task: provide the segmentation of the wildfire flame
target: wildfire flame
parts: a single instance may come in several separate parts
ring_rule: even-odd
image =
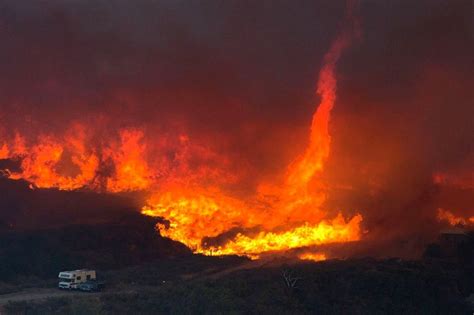
[[[106,187],[108,191],[117,192],[129,190],[140,190],[148,188],[151,184],[150,173],[146,160],[144,158],[146,150],[146,146],[140,142],[144,136],[143,132],[138,130],[124,130],[120,132],[120,144],[108,149],[104,152],[104,155],[114,161],[115,169],[115,176],[108,179]]]
[[[302,260],[319,261],[323,261],[327,259],[326,255],[321,253],[315,253],[307,252],[309,253],[305,253],[298,255],[298,258]]]
[[[231,254],[242,254],[252,257],[256,257],[263,252],[288,250],[294,248],[338,242],[345,242],[359,240],[361,236],[360,225],[363,216],[357,214],[347,222],[341,214],[332,220],[326,219],[327,213],[320,207],[325,200],[324,183],[315,180],[316,174],[322,170],[330,152],[329,120],[336,97],[336,89],[335,66],[342,52],[350,43],[352,33],[345,31],[332,44],[324,59],[324,63],[319,75],[317,92],[321,97],[321,101],[313,117],[309,144],[304,154],[295,160],[287,169],[285,181],[280,184],[262,183],[259,188],[259,192],[252,202],[245,202],[226,196],[216,189],[211,193],[193,189],[186,192],[180,191],[171,191],[159,192],[148,201],[148,205],[143,208],[144,214],[168,218],[171,226],[159,225],[160,232],[164,235],[187,244],[197,252],[211,252],[218,255]],[[246,232],[238,232],[223,244],[210,246],[202,242],[205,237],[217,237],[233,228],[258,229],[258,233]],[[264,200],[276,200],[262,206]],[[325,259],[322,253],[318,258]],[[275,198],[265,198],[271,195]]]
[[[305,224],[284,232],[260,232],[256,235],[248,236],[239,233],[235,238],[221,247],[217,247],[214,251],[217,255],[233,254],[238,253],[247,255],[251,257],[258,257],[259,253],[266,252],[287,250],[304,246],[310,246],[338,242],[346,242],[358,240],[360,236],[360,229],[359,225],[362,220],[362,216],[358,215],[354,217],[347,223],[340,213],[335,219],[328,221],[324,220],[316,224],[305,223]]]
[[[10,179],[24,179],[32,183],[37,188],[56,188],[62,190],[73,190],[85,187],[112,192],[138,190],[148,188],[151,183],[151,174],[148,170],[148,166],[144,156],[146,147],[141,142],[143,134],[140,130],[126,129],[120,131],[120,140],[103,147],[101,154],[89,143],[91,139],[84,126],[76,123],[64,136],[46,135],[40,135],[34,145],[27,146],[23,137],[17,133],[12,145],[5,142],[1,145],[0,159],[21,159],[21,171],[8,171]],[[113,170],[107,170],[107,164],[113,165]],[[100,183],[102,176],[105,182]]]
[[[55,188],[63,190],[72,190],[84,188],[115,193],[124,191],[143,190],[153,192],[141,212],[147,215],[163,217],[170,223],[157,225],[161,234],[183,243],[199,253],[223,255],[236,254],[257,258],[261,253],[287,250],[330,243],[356,241],[361,238],[361,215],[357,214],[350,218],[344,218],[341,213],[332,218],[322,206],[326,198],[327,186],[319,177],[330,154],[331,138],[329,132],[330,115],[335,103],[337,81],[335,75],[336,65],[342,53],[350,45],[352,38],[358,33],[357,24],[338,35],[323,59],[316,90],[321,99],[312,120],[309,143],[303,154],[295,159],[282,173],[282,179],[276,183],[261,182],[254,196],[247,198],[238,198],[223,190],[219,183],[227,180],[232,182],[232,176],[206,167],[191,171],[186,157],[196,154],[211,159],[216,158],[208,148],[194,145],[187,135],[180,135],[175,142],[174,154],[171,160],[164,158],[151,165],[147,156],[151,154],[146,141],[146,133],[140,129],[120,129],[116,140],[97,141],[87,128],[78,123],[63,135],[40,134],[34,143],[29,143],[18,133],[12,141],[0,143],[0,159],[21,159],[21,170],[9,170],[6,175],[12,179],[25,179],[40,188]],[[301,259],[323,260],[327,257],[322,253],[315,254],[307,253]],[[349,10],[350,24],[355,23]]]
[[[467,225],[474,224],[474,216],[468,217],[470,218],[466,218],[455,216],[452,212],[442,209],[443,208],[438,208],[438,212],[437,216],[439,221],[445,221],[449,223],[449,224],[453,226],[460,225]]]

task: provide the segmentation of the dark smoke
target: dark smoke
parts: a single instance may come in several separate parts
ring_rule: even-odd
[[[36,3],[10,0],[0,2],[0,137],[9,137],[16,130],[33,137],[42,132],[59,133],[76,120],[94,126],[98,143],[122,127],[144,127],[148,141],[157,141],[168,135],[190,134],[193,140],[207,145],[230,161],[229,171],[242,176],[229,190],[241,195],[252,194],[256,184],[277,174],[305,147],[315,103],[315,84],[322,57],[339,28],[345,5],[344,1],[260,1],[256,2],[224,1],[44,1]],[[436,218],[436,209],[442,207],[464,216],[474,215],[474,180],[473,27],[470,1],[362,1],[359,12],[363,38],[343,55],[338,66],[338,96],[331,121],[332,149],[324,177],[331,187],[326,207],[334,211],[343,210],[346,214],[363,212],[365,226],[372,237],[394,239],[415,238],[428,239],[442,228]],[[456,181],[433,184],[435,171],[466,178],[461,186]],[[24,195],[7,205],[13,209],[23,202]],[[196,160],[195,165],[217,162]],[[222,236],[225,240],[239,231]]]

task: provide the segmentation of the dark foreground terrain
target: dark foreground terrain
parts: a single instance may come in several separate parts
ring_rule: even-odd
[[[181,314],[194,313],[198,314],[235,313],[265,314],[269,313],[364,314],[470,314],[470,309],[460,289],[460,278],[436,264],[421,262],[410,262],[393,259],[381,261],[370,259],[339,261],[330,261],[318,263],[278,264],[261,265],[231,257],[223,258],[195,257],[184,259],[171,259],[130,268],[103,273],[109,287],[101,294],[88,294],[70,295],[38,301],[8,303],[4,307],[5,314]],[[293,286],[286,283],[285,276],[295,282]]]
[[[63,219],[54,221],[47,218],[63,209],[75,214],[77,204],[74,198],[70,209],[53,205],[44,220],[44,226],[19,225],[28,215],[29,204],[9,213],[0,229],[0,314],[214,314],[218,313],[279,314],[473,314],[469,299],[473,295],[474,275],[474,236],[470,234],[454,230],[443,236],[438,243],[428,246],[423,257],[416,261],[393,259],[380,260],[368,258],[341,260],[331,260],[320,263],[270,258],[265,261],[253,261],[240,257],[210,257],[193,254],[183,245],[160,236],[154,228],[156,220],[129,211],[113,212],[113,220],[100,218],[94,224],[80,218],[72,224],[65,224]],[[96,269],[106,285],[104,292],[91,294],[55,290],[58,272],[79,268]],[[21,186],[21,193],[34,194],[42,200],[55,191],[28,191]],[[95,202],[98,208],[114,203],[115,199],[108,197]],[[2,201],[7,206],[17,198],[16,194],[8,194]],[[93,217],[96,208],[91,208],[88,220]],[[76,195],[65,194],[68,199]],[[83,199],[90,195],[85,191]]]
[[[142,248],[133,247],[140,260],[120,260],[121,255],[116,256],[117,261],[110,260],[89,260],[89,266],[101,261],[100,278],[108,284],[102,293],[63,292],[54,290],[56,272],[52,273],[47,267],[37,276],[11,273],[2,283],[3,295],[0,295],[0,307],[5,314],[212,314],[220,313],[283,314],[472,314],[473,310],[468,298],[473,292],[473,234],[447,256],[444,247],[434,243],[427,248],[424,258],[418,261],[407,261],[399,259],[376,260],[372,258],[344,260],[331,260],[317,263],[313,262],[292,261],[276,258],[265,261],[252,261],[236,256],[216,257],[193,255],[172,243],[157,244],[168,250],[165,255],[140,255],[141,251],[149,252],[149,248],[142,244]],[[97,257],[113,255],[97,244]],[[52,269],[61,267],[45,252],[42,257],[56,264]],[[15,241],[1,243],[4,249],[16,245]],[[10,260],[22,261],[21,255],[11,254]],[[123,246],[137,245],[141,239],[137,238]],[[46,266],[48,261],[36,260],[36,266]],[[101,239],[101,233],[96,233],[96,242]],[[47,244],[56,238],[50,234]],[[83,226],[80,233],[87,232]],[[92,233],[84,233],[90,237]]]

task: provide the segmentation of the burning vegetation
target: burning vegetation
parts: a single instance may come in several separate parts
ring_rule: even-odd
[[[89,137],[84,126],[77,124],[60,139],[50,136],[40,136],[37,143],[27,148],[23,136],[17,133],[12,144],[2,143],[2,158],[21,158],[20,171],[7,171],[7,177],[13,179],[23,179],[32,183],[33,187],[72,190],[85,188],[109,192],[144,190],[152,191],[152,195],[141,211],[146,215],[162,217],[170,224],[159,224],[158,228],[163,235],[186,244],[196,252],[222,255],[231,254],[246,255],[257,259],[262,252],[274,252],[329,243],[357,241],[361,238],[361,226],[362,216],[358,214],[346,220],[341,213],[330,219],[322,206],[326,198],[324,183],[318,176],[323,169],[330,152],[329,121],[336,98],[336,82],[335,72],[336,64],[343,51],[359,31],[352,15],[353,8],[349,8],[346,25],[342,32],[334,41],[325,56],[319,76],[317,91],[321,100],[313,117],[309,144],[304,153],[292,162],[283,174],[281,183],[261,183],[257,195],[246,201],[228,196],[217,187],[199,186],[203,182],[210,180],[205,172],[198,183],[189,178],[172,178],[156,179],[161,175],[153,172],[146,159],[146,146],[142,141],[144,137],[143,131],[124,129],[119,132],[119,139],[97,149],[88,146]],[[233,229],[240,230],[219,245],[208,244],[202,240],[216,238]],[[167,190],[157,183],[178,181]],[[107,174],[107,165],[113,165],[113,171]],[[318,254],[316,258],[320,261],[325,254]],[[181,136],[180,140],[187,142],[187,136]],[[305,254],[305,260],[314,256]],[[160,191],[154,192],[155,187],[160,187]]]
[[[376,71],[367,65],[368,79],[361,78],[361,72],[346,65],[341,85],[346,88],[342,93],[337,67],[343,54],[362,37],[361,27],[354,11],[359,10],[350,2],[337,34],[323,55],[314,97],[307,97],[316,104],[308,132],[302,122],[274,127],[270,124],[266,133],[261,133],[264,117],[241,119],[238,132],[221,132],[222,126],[208,126],[200,121],[202,112],[213,112],[206,102],[217,103],[216,108],[227,107],[228,116],[214,118],[229,126],[244,106],[224,97],[221,106],[219,96],[227,90],[216,81],[210,91],[215,94],[216,101],[197,86],[186,87],[189,94],[182,98],[172,75],[164,89],[173,95],[157,92],[145,82],[134,82],[130,73],[130,86],[104,87],[98,94],[113,95],[100,113],[81,109],[76,117],[68,117],[65,124],[53,120],[52,127],[40,122],[56,114],[49,114],[37,119],[32,109],[17,126],[9,115],[0,116],[5,125],[0,130],[0,162],[1,175],[10,180],[26,180],[32,189],[49,189],[115,194],[140,191],[147,196],[140,209],[143,214],[163,218],[156,227],[160,234],[185,244],[195,252],[210,255],[236,254],[257,258],[265,254],[299,249],[297,256],[304,260],[324,260],[332,257],[321,245],[356,242],[380,238],[398,238],[414,234],[423,219],[431,225],[425,232],[430,238],[443,224],[472,226],[474,222],[471,193],[473,189],[471,124],[465,122],[452,140],[442,133],[439,137],[441,143],[450,143],[453,154],[440,155],[437,145],[425,140],[434,137],[423,133],[429,128],[427,121],[437,122],[440,115],[422,120],[418,128],[413,117],[397,109],[406,100],[383,85]],[[426,93],[449,81],[451,76],[463,75],[427,64],[420,72],[416,88],[407,98],[413,103],[413,116],[424,110],[420,104],[437,103]],[[182,119],[157,114],[147,100],[193,103],[199,98],[199,113]],[[25,100],[13,90],[1,99],[13,111],[26,106],[16,103]],[[40,84],[45,93],[59,93],[61,82],[52,76]],[[106,73],[98,76],[106,82],[113,72],[99,55],[96,66]],[[354,59],[363,64],[363,54],[371,56],[373,50],[357,47]],[[123,48],[125,56],[131,55],[141,61],[152,58],[130,49]],[[129,109],[142,106],[146,109],[132,118],[121,119]],[[453,117],[465,117],[470,108],[462,102]],[[461,83],[454,89],[456,97],[466,99],[466,87]],[[118,58],[123,71],[135,65],[120,54]],[[199,79],[218,71],[209,63],[209,69],[198,71]],[[293,99],[284,99],[287,104],[277,105],[276,97],[270,97],[270,106],[290,107]],[[154,46],[164,57],[181,58]],[[52,16],[50,23],[63,23],[62,16]],[[192,126],[197,124],[208,132],[195,132]],[[395,110],[380,110],[380,117],[373,104]],[[357,107],[369,106],[363,114],[357,114]],[[429,25],[438,25],[436,18],[428,17]],[[290,144],[276,146],[279,137]],[[393,36],[410,48],[414,44]],[[14,39],[9,39],[13,47],[22,46]],[[345,104],[357,104],[345,113]],[[442,99],[449,99],[450,93],[440,94]],[[301,128],[290,136],[279,136]],[[433,157],[420,158],[428,151]],[[466,82],[471,82],[471,74],[466,74]],[[76,100],[70,100],[73,113]],[[436,107],[443,113],[444,103]],[[187,40],[176,35],[172,40]],[[186,65],[187,55],[179,62]],[[460,161],[461,167],[450,171]],[[233,62],[223,57],[222,63]],[[394,26],[393,34],[401,31]],[[355,71],[351,79],[345,78]],[[141,86],[133,91],[135,84]]]
[[[160,192],[157,197],[150,199],[144,208],[143,213],[166,218],[170,221],[170,226],[160,225],[159,230],[165,235],[188,245],[200,252],[209,252],[217,254],[236,254],[256,257],[263,252],[285,250],[328,243],[358,241],[361,237],[360,223],[363,217],[359,214],[346,221],[340,213],[333,219],[328,219],[327,214],[321,206],[325,200],[325,192],[324,183],[316,177],[322,170],[330,152],[330,143],[329,126],[330,116],[336,97],[336,89],[335,66],[342,52],[349,44],[354,31],[350,25],[338,36],[325,56],[318,83],[317,92],[321,96],[321,101],[313,117],[309,144],[305,152],[292,163],[284,173],[282,184],[265,183],[259,184],[258,195],[245,202],[221,196],[218,190],[207,195],[193,192],[194,196],[186,197],[186,193],[174,196],[166,191],[164,198]],[[242,229],[224,243],[216,246],[203,243],[202,239],[217,237],[233,228]],[[243,229],[255,229],[250,233],[244,233]],[[350,12],[348,19],[353,19]]]

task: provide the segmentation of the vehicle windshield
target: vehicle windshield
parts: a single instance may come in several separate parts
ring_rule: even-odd
[[[60,282],[65,282],[69,283],[73,281],[73,279],[59,278]]]

